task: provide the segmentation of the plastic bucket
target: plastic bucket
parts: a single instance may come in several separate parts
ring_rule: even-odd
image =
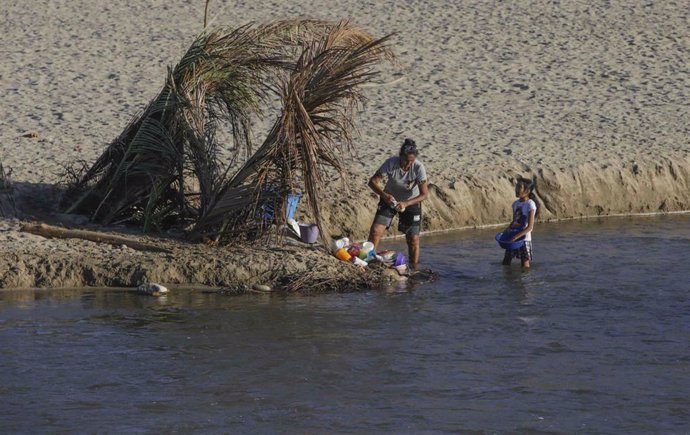
[[[525,243],[524,236],[516,241],[511,242],[512,237],[520,231],[509,231],[498,233],[495,238],[496,240],[503,249],[512,250],[518,249],[522,247]]]
[[[345,248],[339,248],[335,253],[336,258],[337,258],[343,261],[350,261],[352,257],[350,255]]]
[[[304,225],[300,224],[299,226],[300,230],[300,234],[301,240],[305,243],[311,244],[316,242],[318,240],[319,232],[318,226],[315,224],[308,224]]]

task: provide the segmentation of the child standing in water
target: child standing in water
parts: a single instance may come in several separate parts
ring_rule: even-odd
[[[517,200],[512,203],[513,219],[506,231],[519,231],[512,237],[511,241],[517,240],[524,236],[525,242],[523,246],[514,250],[506,250],[502,265],[510,265],[513,257],[520,258],[523,268],[529,268],[532,257],[532,249],[531,234],[538,211],[536,200],[536,195],[534,194],[535,182],[525,178],[520,177],[516,183],[515,192]]]

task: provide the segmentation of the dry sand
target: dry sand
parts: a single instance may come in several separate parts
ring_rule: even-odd
[[[511,176],[537,175],[545,219],[628,213],[664,212],[690,210],[690,8],[686,1],[645,2],[631,1],[409,1],[300,0],[287,2],[210,0],[212,24],[236,26],[249,22],[298,17],[348,19],[381,35],[396,32],[393,42],[400,65],[386,68],[377,85],[368,88],[369,102],[361,114],[360,128],[346,193],[336,181],[330,188],[325,212],[332,230],[360,238],[366,235],[376,200],[365,186],[368,178],[388,155],[394,154],[404,136],[416,139],[430,178],[432,195],[425,205],[425,229],[434,230],[506,222],[513,191]],[[118,0],[31,0],[2,5],[0,29],[0,93],[0,162],[12,169],[22,216],[47,212],[54,201],[49,188],[58,181],[62,166],[81,159],[91,162],[161,88],[167,66],[176,63],[202,25],[204,1],[173,0],[141,2]],[[9,221],[0,235],[6,253],[29,247],[25,252],[38,252],[47,241],[20,238],[12,229],[18,224]],[[64,250],[99,250],[99,246],[59,242]],[[267,121],[258,125],[257,140],[266,132]],[[36,131],[38,138],[22,137]]]

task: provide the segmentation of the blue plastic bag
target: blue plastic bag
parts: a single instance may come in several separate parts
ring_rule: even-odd
[[[395,257],[394,264],[395,267],[405,265],[407,264],[407,260],[406,256],[402,253],[398,252]]]

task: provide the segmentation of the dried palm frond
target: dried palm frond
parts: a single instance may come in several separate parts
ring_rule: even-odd
[[[322,171],[326,166],[342,172],[343,165],[340,147],[350,147],[353,109],[363,98],[357,87],[374,75],[373,64],[390,54],[383,39],[377,40],[361,29],[349,24],[312,20],[285,20],[263,25],[250,24],[234,30],[206,31],[198,36],[177,65],[169,70],[162,90],[107,148],[99,158],[67,192],[63,203],[68,212],[89,213],[93,220],[101,223],[138,222],[144,230],[195,223],[196,233],[211,235],[227,234],[265,223],[255,213],[269,201],[276,212],[284,208],[284,191],[297,185],[301,173],[311,209],[319,221],[318,186],[323,182]],[[282,97],[284,109],[257,154],[252,155],[252,120],[261,114],[270,94]],[[225,130],[231,134],[232,144],[223,144],[219,138]],[[234,161],[245,163],[236,174],[230,173]],[[229,156],[222,154],[227,148],[234,153]]]
[[[235,30],[219,30],[200,34],[177,65],[169,71],[164,87],[148,106],[107,149],[80,181],[74,185],[67,196],[69,211],[89,211],[94,220],[106,223],[134,214],[131,210],[144,209],[144,228],[148,228],[154,215],[150,213],[161,201],[182,217],[190,213],[185,203],[185,180],[190,176],[198,180],[202,208],[207,204],[209,195],[221,185],[225,174],[218,142],[214,140],[216,129],[227,127],[236,143],[248,154],[251,150],[250,118],[261,112],[261,104],[270,90],[275,68],[285,68],[289,63],[285,55],[284,37],[274,32],[295,28],[298,23],[285,21],[278,24],[262,26],[247,25]]]
[[[335,274],[329,277],[324,277],[324,273],[313,270],[286,275],[282,275],[276,283],[276,287],[282,291],[288,293],[312,294],[328,292],[350,292],[356,290],[362,290],[378,288],[384,283],[381,276],[367,269],[359,269],[353,265],[349,265],[352,269],[343,274]]]
[[[107,223],[117,220],[142,220],[145,230],[157,222],[153,210],[167,209],[182,218],[193,218],[211,204],[215,193],[224,183],[229,165],[220,160],[220,145],[215,139],[216,129],[225,128],[232,134],[236,148],[247,155],[251,152],[250,119],[261,112],[263,101],[276,85],[276,70],[290,69],[294,63],[294,49],[303,39],[324,32],[329,25],[325,22],[310,20],[285,20],[263,25],[247,25],[234,30],[216,30],[200,34],[177,65],[169,71],[164,87],[141,114],[135,118],[86,173],[67,193],[64,205],[70,211],[88,212],[95,221]],[[185,181],[190,178],[195,179],[199,187],[199,207],[192,207],[184,201],[189,192]]]
[[[283,108],[268,137],[261,146],[227,184],[228,189],[240,186],[250,180],[256,185],[256,192],[265,191],[268,186],[278,186],[286,190],[303,183],[308,199],[309,208],[319,227],[322,238],[326,241],[329,232],[321,218],[319,203],[319,188],[324,182],[324,171],[333,170],[343,175],[344,169],[344,159],[352,144],[353,118],[355,108],[366,99],[359,88],[378,73],[373,67],[384,58],[391,58],[392,54],[386,45],[387,37],[375,39],[364,31],[347,23],[340,23],[321,39],[305,45],[292,73],[286,78],[281,90]],[[230,210],[218,203],[213,211],[213,215],[229,215]],[[205,230],[209,225],[206,216],[202,216],[196,228]]]
[[[138,118],[134,120],[108,148],[72,191],[79,194],[68,210],[88,210],[94,220],[107,223],[122,217],[135,218],[137,209],[143,210],[144,229],[149,228],[155,215],[153,209],[160,209],[161,203],[165,203],[164,208],[171,208],[184,216],[184,181],[188,171],[203,167],[200,172],[212,178],[215,165],[208,157],[215,155],[211,149],[208,153],[199,152],[206,146],[213,147],[213,143],[203,144],[203,136],[215,127],[213,118],[208,120],[198,116],[200,110],[199,101],[218,87],[217,68],[209,68],[208,64],[223,63],[222,55],[213,55],[213,47],[219,39],[217,34],[203,35],[194,43],[174,70],[170,71],[163,89]],[[258,106],[251,82],[255,72],[248,69],[241,80],[235,82],[241,87],[235,90],[234,106],[228,107],[227,116],[240,125],[246,111]],[[195,154],[199,161],[187,162],[187,153]],[[241,40],[243,31],[231,35],[237,40]],[[243,130],[237,129],[232,132],[241,138]],[[204,178],[201,186],[207,187],[208,179]]]

